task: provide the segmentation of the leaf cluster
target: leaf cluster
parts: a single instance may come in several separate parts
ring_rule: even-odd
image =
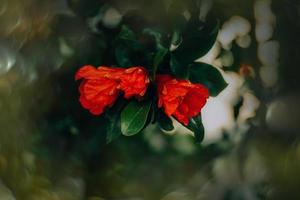
[[[185,79],[189,80],[193,83],[199,83],[205,85],[209,90],[211,96],[217,96],[227,85],[218,69],[208,64],[204,63],[194,62],[199,58],[207,54],[215,43],[218,34],[219,26],[218,20],[204,21],[199,20],[200,8],[199,1],[188,0],[138,1],[130,1],[132,8],[124,9],[124,5],[129,4],[129,1],[120,2],[116,1],[109,2],[91,1],[84,3],[86,1],[76,1],[68,0],[75,13],[85,18],[98,16],[94,13],[87,15],[81,12],[81,6],[77,4],[80,2],[85,6],[92,6],[98,4],[101,8],[100,14],[104,15],[106,10],[113,7],[122,12],[122,18],[118,25],[114,27],[106,27],[104,23],[100,20],[96,27],[97,31],[97,37],[102,38],[105,44],[100,47],[102,54],[101,65],[124,67],[125,68],[132,66],[143,66],[148,70],[150,78],[152,82],[145,97],[142,101],[125,101],[120,105],[116,105],[107,112],[107,117],[110,122],[107,128],[107,142],[111,141],[121,134],[129,136],[139,133],[150,123],[158,122],[159,126],[164,129],[169,130],[173,129],[172,120],[167,117],[160,109],[157,109],[157,98],[155,82],[155,78],[156,74],[170,74],[180,79]],[[187,127],[195,133],[197,141],[202,141],[204,134],[204,130],[201,119],[201,115],[191,119]]]

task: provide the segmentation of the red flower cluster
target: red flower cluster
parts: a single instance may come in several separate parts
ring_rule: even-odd
[[[200,84],[193,84],[186,80],[178,80],[174,78],[169,75],[157,75],[156,81],[157,81],[158,92],[159,98],[158,107],[163,107],[165,112],[169,117],[173,115],[177,120],[181,122],[185,125],[188,125],[189,119],[196,116],[200,113],[202,108],[206,103],[208,96],[209,98],[209,93],[208,89],[204,86]]]
[[[80,93],[80,97],[79,100],[84,108],[88,109],[92,114],[99,115],[103,113],[106,107],[110,107],[114,104],[122,90],[124,93],[124,97],[128,99],[134,96],[138,99],[145,95],[149,81],[146,70],[142,67],[134,67],[126,69],[122,68],[111,68],[103,66],[96,68],[92,66],[84,66],[77,72],[75,76],[75,80],[84,79],[80,85],[79,89]]]
[[[84,66],[76,73],[75,80],[84,79],[79,87],[80,97],[79,99],[83,107],[89,110],[92,114],[99,115],[103,113],[105,108],[110,107],[114,104],[121,92],[123,92],[126,99],[134,97],[138,99],[142,98],[146,92],[149,82],[150,82],[146,71],[143,67],[133,67],[125,69],[123,68],[111,68],[102,66],[98,68],[91,66]],[[196,116],[200,113],[203,106],[204,106],[209,95],[208,89],[204,86],[200,84],[193,84],[186,80],[178,80],[169,75],[157,75],[156,79],[158,95],[159,99],[158,106],[163,108],[168,117],[173,116],[179,121],[186,125],[189,123],[189,119]]]

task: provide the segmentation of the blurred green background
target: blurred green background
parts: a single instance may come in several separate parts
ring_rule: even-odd
[[[151,125],[141,134],[131,137],[122,136],[106,145],[106,130],[110,122],[102,116],[94,117],[81,107],[78,101],[78,85],[74,80],[75,71],[84,64],[92,64],[96,66],[110,63],[109,55],[106,49],[120,23],[125,22],[137,28],[145,24],[145,19],[151,19],[156,23],[164,21],[158,12],[166,1],[102,0],[0,0],[0,183],[0,200],[100,200],[104,199],[129,200],[157,200],[183,200],[206,199],[213,200],[300,199],[300,145],[299,141],[300,119],[299,67],[300,59],[300,2],[296,0],[199,0],[200,20],[207,21],[213,18],[219,19],[221,24],[217,42],[207,55],[198,59],[218,67],[229,85],[220,95],[209,100],[203,111],[203,121],[205,129],[205,138],[203,144],[197,144],[188,130],[177,124],[174,131],[168,132],[160,130],[156,124]],[[181,1],[183,6],[190,1]],[[189,18],[189,13],[185,11],[185,17]]]

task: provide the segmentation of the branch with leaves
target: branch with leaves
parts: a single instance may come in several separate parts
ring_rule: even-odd
[[[81,104],[93,114],[98,115],[104,114],[110,121],[111,125],[107,130],[108,142],[122,134],[128,136],[134,135],[142,131],[148,124],[157,122],[162,129],[174,129],[170,116],[174,118],[193,132],[198,142],[202,141],[204,137],[204,130],[201,118],[201,110],[205,104],[208,97],[218,95],[227,85],[219,71],[210,64],[195,62],[195,60],[207,54],[214,44],[218,34],[219,24],[217,20],[212,23],[204,22],[199,20],[199,6],[197,2],[193,7],[190,1],[183,7],[183,1],[168,1],[168,3],[161,2],[163,8],[160,12],[162,23],[145,17],[140,19],[144,23],[141,27],[133,26],[131,17],[133,10],[124,15],[123,19],[117,27],[113,28],[115,34],[109,38],[105,51],[105,57],[100,67],[85,66],[79,69],[76,75],[76,79],[83,79],[79,87]],[[133,12],[140,13],[140,9]],[[117,102],[122,102],[120,107]],[[187,10],[190,16],[186,16]],[[102,30],[103,33],[108,30]]]

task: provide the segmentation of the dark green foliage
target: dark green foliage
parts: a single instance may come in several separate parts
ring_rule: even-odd
[[[151,106],[151,102],[149,101],[139,102],[135,101],[131,101],[124,109],[121,113],[121,130],[124,136],[131,136],[136,134],[142,130],[146,123]]]
[[[178,47],[172,52],[172,53],[180,63],[184,64],[188,64],[205,55],[212,47],[216,40],[216,39],[218,32],[219,26],[218,22],[214,27],[210,27],[206,24],[199,21],[194,20],[196,19],[191,19],[191,22],[188,23],[187,27],[182,34],[182,40]]]
[[[161,109],[159,112],[158,110],[158,124],[160,127],[161,128],[164,130],[168,131],[172,131],[174,128],[172,120],[167,116],[166,115]]]
[[[130,9],[124,13],[123,18],[119,26],[109,30],[99,25],[99,30],[103,35],[106,43],[104,59],[104,64],[109,66],[114,65],[120,67],[143,66],[148,70],[151,81],[155,81],[155,76],[158,73],[171,74],[179,78],[188,79],[193,83],[201,83],[208,87],[211,95],[215,96],[224,89],[227,85],[219,71],[213,67],[203,63],[194,63],[195,60],[205,55],[212,47],[215,42],[218,32],[219,24],[216,20],[211,23],[206,23],[198,20],[199,10],[199,5],[197,1],[168,0],[161,2],[153,2],[153,4],[146,6],[147,1],[140,1],[134,9]],[[117,105],[112,108],[113,112],[106,114],[109,124],[106,129],[107,133],[107,142],[110,142],[122,133],[127,136],[137,134],[145,127],[146,123],[157,122],[163,129],[168,130],[173,129],[172,121],[157,109],[152,109],[151,116],[149,114],[151,105],[150,102],[156,102],[156,93],[155,84],[154,86],[145,98],[140,102],[132,101],[124,108],[115,108]],[[188,128],[195,132],[195,136],[199,142],[204,138],[204,131],[200,117],[191,120]],[[156,7],[156,15],[148,13],[148,9],[144,10],[138,8],[151,8],[151,6]],[[188,18],[183,14],[188,12],[191,18]]]
[[[124,108],[126,104],[126,101],[122,99],[120,99],[116,104],[115,106],[108,110],[106,115],[109,121],[106,127],[106,132],[107,130],[106,137],[107,143],[109,143],[111,142],[120,136],[121,136],[122,132],[121,131],[121,119],[120,114],[121,112]]]
[[[194,63],[189,66],[189,80],[194,83],[200,83],[206,86],[209,90],[211,96],[217,96],[227,85],[227,84],[224,79],[219,70],[212,66],[208,64],[202,63]]]
[[[130,1],[132,8],[123,10],[123,6],[130,3],[126,1],[97,1],[69,0],[68,4],[75,13],[75,17],[63,17],[54,28],[55,35],[63,35],[64,40],[75,50],[74,55],[63,66],[75,66],[73,73],[81,66],[88,64],[97,66],[101,65],[123,67],[142,66],[147,69],[151,82],[145,97],[139,101],[132,100],[126,101],[122,98],[111,108],[107,109],[99,119],[101,124],[101,132],[105,132],[105,143],[110,143],[121,135],[129,136],[139,133],[150,123],[157,123],[163,130],[170,130],[174,129],[171,119],[166,116],[161,109],[157,109],[157,94],[155,82],[155,77],[157,73],[170,74],[178,78],[188,79],[193,83],[201,83],[208,87],[211,95],[215,96],[225,88],[226,84],[220,72],[215,68],[203,63],[194,63],[195,60],[205,55],[212,47],[217,37],[219,25],[217,21],[207,23],[199,20],[199,2],[190,0],[175,0],[153,1],[150,5],[148,0],[138,1]],[[117,9],[122,13],[122,21],[114,27],[106,27],[102,17],[104,11],[111,7]],[[203,141],[204,131],[200,116],[191,120],[187,127],[195,132],[196,141]],[[77,102],[77,108],[72,110],[76,116],[89,114],[81,108]],[[92,17],[100,19],[92,27],[88,22]],[[78,96],[78,91],[65,97],[76,100]],[[92,140],[98,140],[99,134],[90,132]],[[80,32],[73,31],[73,27],[77,27],[78,22],[82,28]],[[73,119],[74,124],[81,122],[82,126],[88,126],[79,119]],[[79,135],[86,127],[78,129]],[[89,120],[98,117],[89,116]],[[67,26],[67,30],[62,28]],[[187,12],[190,17],[186,16]]]
[[[204,128],[202,122],[201,115],[199,115],[191,119],[190,120],[190,121],[187,127],[189,129],[194,132],[194,134],[196,142],[202,142],[202,141],[204,138]]]

